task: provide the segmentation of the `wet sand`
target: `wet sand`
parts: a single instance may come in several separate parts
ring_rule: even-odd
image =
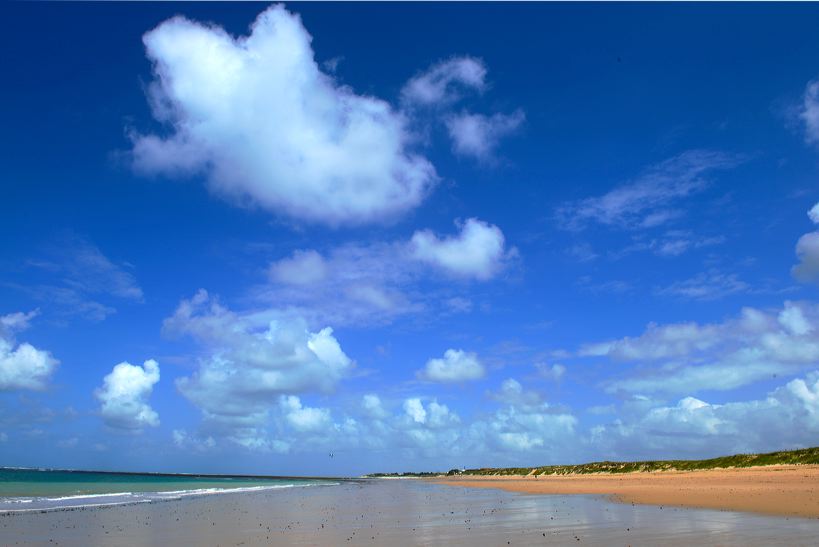
[[[490,488],[533,494],[587,494],[608,495],[621,502],[667,506],[704,508],[722,510],[743,511],[782,516],[819,518],[819,466],[776,466],[752,468],[678,472],[649,472],[622,474],[570,475],[559,476],[473,477],[468,476],[436,479],[440,483],[460,486]]]
[[[238,545],[598,545],[602,546],[653,545],[734,545],[739,546],[814,545],[819,531],[819,520],[770,517],[743,513],[611,503],[601,496],[524,495],[493,489],[462,488],[414,480],[375,480],[331,486],[217,495],[134,505],[39,513],[8,514],[0,516],[0,543],[7,545],[142,546],[191,545],[219,546]]]

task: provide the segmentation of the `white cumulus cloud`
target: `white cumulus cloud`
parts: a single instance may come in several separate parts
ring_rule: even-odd
[[[428,360],[424,369],[419,372],[419,377],[432,381],[446,383],[476,380],[484,377],[485,371],[476,354],[458,349],[447,349],[442,358],[435,358]]]
[[[491,160],[495,150],[502,138],[515,132],[526,118],[521,110],[510,114],[497,113],[490,116],[465,112],[447,117],[445,122],[452,144],[453,152],[462,156],[469,156],[481,160]]]
[[[280,397],[280,406],[289,425],[293,428],[300,432],[311,431],[320,431],[327,428],[331,423],[330,410],[322,408],[307,407],[303,405],[299,397],[292,395]]]
[[[796,247],[796,253],[799,263],[792,267],[791,272],[794,278],[804,283],[819,282],[819,231],[815,231],[804,234],[798,241]],[[819,225],[819,202],[808,211],[808,215],[812,222]]]
[[[503,382],[499,391],[490,395],[503,405],[493,413],[470,424],[467,431],[469,449],[481,453],[489,453],[517,457],[524,453],[536,450],[545,461],[555,461],[558,452],[565,457],[577,448],[576,436],[577,418],[566,410],[551,405],[543,400],[538,393],[525,389],[517,380],[510,378]]]
[[[454,236],[440,238],[430,230],[421,230],[413,234],[410,244],[414,258],[418,260],[435,266],[446,272],[459,277],[474,278],[481,280],[489,279],[501,270],[505,262],[515,254],[515,250],[506,250],[505,245],[505,237],[498,227],[475,218],[470,218],[461,227],[460,233]]]
[[[370,417],[378,419],[384,418],[387,414],[384,408],[380,396],[373,394],[365,394],[362,398],[361,405],[366,414]]]
[[[305,427],[317,415],[313,410],[294,408],[301,404],[299,399],[283,399],[279,397],[314,391],[329,392],[352,367],[352,360],[344,353],[329,327],[312,331],[302,318],[274,309],[240,313],[234,312],[223,306],[204,291],[200,291],[191,299],[182,301],[173,316],[164,321],[164,333],[171,335],[189,335],[201,345],[199,368],[193,375],[176,380],[181,393],[201,409],[208,425],[215,435],[230,436],[239,444],[272,446],[263,438],[262,429],[267,423],[271,409],[290,404],[291,424]]]
[[[209,436],[203,438],[199,438],[194,435],[189,434],[185,429],[176,429],[172,431],[172,437],[174,445],[183,449],[190,449],[202,452],[212,449],[216,446],[216,442],[214,438]]]
[[[35,390],[41,390],[45,388],[49,379],[60,362],[47,351],[39,349],[28,343],[16,343],[15,333],[27,329],[30,320],[37,315],[37,311],[26,313],[18,312],[0,317],[0,391],[24,389]]]
[[[816,203],[808,212],[808,216],[811,221],[815,224],[819,224],[819,203]]]
[[[331,224],[351,224],[390,219],[419,205],[437,178],[431,162],[409,150],[405,118],[382,99],[357,94],[320,70],[311,47],[311,38],[298,17],[277,4],[258,15],[248,36],[234,37],[219,27],[201,24],[179,17],[165,21],[142,38],[156,74],[149,93],[155,118],[173,130],[169,136],[133,135],[133,156],[135,167],[142,172],[176,175],[204,174],[212,191],[242,204],[251,204],[301,220]]]
[[[792,275],[799,281],[806,283],[815,282],[819,281],[819,232],[812,232],[802,235],[796,244],[796,253],[799,263],[794,265],[791,271]]]
[[[425,405],[421,398],[413,397],[405,400],[403,404],[405,414],[402,420],[400,416],[397,426],[402,429],[408,432],[417,439],[425,435],[419,434],[420,426],[430,429],[445,429],[460,423],[460,418],[445,405],[440,403],[433,399]]]
[[[619,374],[617,379],[607,383],[607,390],[635,393],[692,393],[703,390],[729,390],[780,374],[792,374],[816,364],[819,359],[819,306],[813,303],[786,301],[780,310],[762,310],[745,307],[738,316],[718,323],[703,324],[692,322],[661,325],[651,323],[641,335],[583,346],[579,352],[580,356],[603,357],[637,366],[632,370]]]
[[[801,378],[796,378],[777,388],[761,399],[714,404],[688,395],[672,405],[649,405],[637,412],[621,412],[621,417],[611,423],[594,429],[590,439],[598,454],[608,452],[611,457],[630,458],[666,458],[672,453],[680,457],[706,457],[734,453],[771,451],[772,447],[787,448],[800,448],[814,445],[816,436],[819,432],[819,372],[814,371]]]
[[[325,280],[328,274],[328,268],[326,260],[316,250],[308,250],[304,251],[296,250],[292,256],[272,263],[270,267],[270,276],[272,281],[289,285],[314,285]]]
[[[540,376],[546,379],[554,381],[558,381],[562,379],[566,372],[566,367],[561,364],[548,365],[547,363],[536,363],[535,366]]]
[[[418,398],[412,398],[404,400],[403,407],[406,414],[414,422],[422,424],[426,422],[427,413],[420,399]]]
[[[140,430],[146,427],[155,427],[159,425],[159,416],[150,406],[148,400],[153,390],[154,385],[160,381],[160,371],[158,363],[152,359],[145,361],[142,367],[125,362],[120,363],[113,367],[113,371],[104,377],[102,386],[95,391],[95,395],[101,404],[100,413],[105,423],[112,427],[131,430]]]

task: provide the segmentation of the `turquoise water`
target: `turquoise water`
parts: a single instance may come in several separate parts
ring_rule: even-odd
[[[200,495],[282,488],[330,485],[338,483],[332,480],[279,477],[268,477],[125,473],[0,468],[0,511],[38,510],[90,505],[108,505],[126,503],[138,503]]]

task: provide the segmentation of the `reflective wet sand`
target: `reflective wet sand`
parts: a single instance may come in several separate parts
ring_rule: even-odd
[[[782,465],[778,466],[677,472],[671,471],[613,474],[609,473],[597,474],[534,476],[465,476],[436,479],[440,482],[461,486],[488,487],[533,494],[585,494],[608,495],[625,502],[660,505],[747,511],[784,516],[795,516],[819,518],[819,465]]]
[[[412,480],[372,480],[333,486],[219,495],[137,505],[0,516],[0,541],[4,544],[39,545],[366,545],[792,545],[815,545],[819,532],[819,519],[772,517],[736,512],[671,508],[613,503],[600,496],[527,495],[492,489],[463,488]]]

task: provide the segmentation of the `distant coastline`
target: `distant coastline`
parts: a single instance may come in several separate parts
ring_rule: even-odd
[[[273,479],[293,479],[316,480],[353,480],[357,477],[315,476],[240,474],[194,473],[149,472],[151,471],[120,471],[58,468],[38,467],[4,466],[0,466],[0,471],[21,471],[54,472],[80,474],[89,474],[135,476],[174,477],[203,478],[228,478],[268,480]]]
[[[783,465],[819,465],[819,446],[801,449],[757,454],[738,454],[698,460],[660,460],[630,461],[601,461],[582,464],[529,467],[510,467],[500,468],[488,467],[469,469],[454,469],[444,472],[405,472],[375,473],[364,476],[372,478],[407,477],[428,478],[446,476],[526,476],[598,474],[605,473],[616,474],[642,472],[675,471],[698,471],[714,469],[744,468]]]

